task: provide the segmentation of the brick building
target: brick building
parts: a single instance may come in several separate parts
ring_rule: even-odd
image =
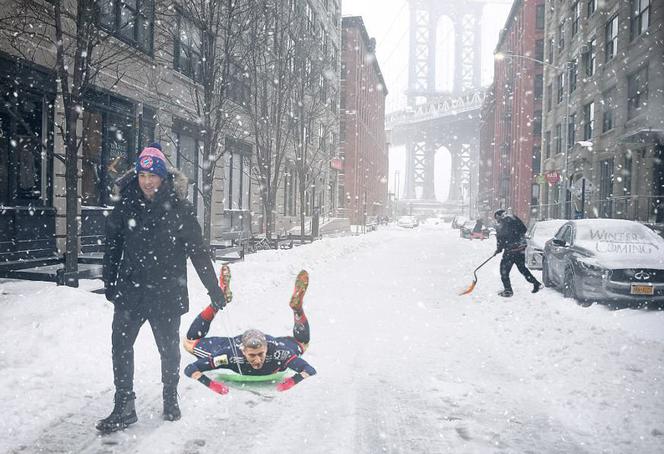
[[[388,93],[375,53],[375,39],[370,39],[361,16],[342,18],[341,119],[340,143],[343,161],[343,170],[339,180],[339,205],[350,219],[352,224],[364,224],[367,216],[387,215],[388,195],[387,187],[388,169],[388,152],[384,127],[385,117],[385,99]]]
[[[492,202],[492,209],[503,208],[509,209],[527,223],[531,216],[531,204],[538,205],[539,187],[535,182],[540,169],[542,112],[545,9],[544,0],[515,0],[507,19],[495,51],[496,55],[494,66],[495,124],[493,175],[494,198]]]
[[[495,100],[494,87],[492,84],[487,90],[480,114],[480,144],[478,170],[478,209],[480,217],[490,218],[494,204],[494,195],[496,192],[496,183],[493,177],[493,168],[495,149],[495,113],[496,107]]]

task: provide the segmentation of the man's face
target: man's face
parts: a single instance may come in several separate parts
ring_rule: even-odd
[[[155,195],[162,183],[162,179],[158,175],[148,172],[139,172],[138,177],[139,186],[143,193],[146,199],[150,200],[154,199]]]
[[[267,352],[267,346],[262,346],[257,348],[245,347],[242,348],[242,352],[249,363],[254,369],[260,369],[263,365],[265,361]]]

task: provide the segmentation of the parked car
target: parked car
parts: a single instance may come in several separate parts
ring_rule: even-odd
[[[400,216],[397,221],[397,225],[400,227],[409,228],[413,228],[418,227],[419,223],[416,217],[412,216]]]
[[[656,233],[660,236],[664,238],[664,223],[647,223],[643,225],[645,225],[650,228]]]
[[[634,221],[611,219],[585,219],[568,221],[559,230],[554,237],[546,242],[544,252],[542,279],[545,286],[550,287],[555,286],[562,290],[565,296],[577,299],[580,304],[596,302],[617,303],[630,303],[641,305],[648,303],[664,304],[664,239],[642,224]]]
[[[470,239],[470,240],[477,239],[483,240],[489,238],[490,234],[489,229],[485,226],[483,221],[479,220],[468,220],[460,228],[460,234],[461,238]]]
[[[453,218],[453,219],[451,223],[451,227],[455,229],[459,229],[464,226],[468,219],[467,217],[459,215],[458,215]]]
[[[542,261],[544,250],[545,242],[553,237],[562,225],[568,221],[558,219],[557,220],[539,221],[532,225],[529,229],[526,235],[527,243],[526,252],[526,265],[531,269],[542,269]]]

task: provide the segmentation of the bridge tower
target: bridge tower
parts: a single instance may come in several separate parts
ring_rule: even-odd
[[[480,88],[481,80],[481,20],[483,3],[466,0],[410,0],[409,76],[407,98],[411,109],[417,105],[434,101],[446,95],[457,96]],[[435,202],[434,175],[434,158],[437,148],[444,144],[451,152],[452,168],[448,201],[462,203],[471,196],[471,173],[477,165],[477,159],[479,143],[477,137],[469,138],[451,136],[441,140],[433,133],[427,134],[417,133],[408,137],[406,141],[407,160],[406,167],[405,195],[407,199],[428,202]],[[437,25],[441,16],[447,16],[452,22],[454,29],[454,74],[453,93],[441,93],[436,90]]]

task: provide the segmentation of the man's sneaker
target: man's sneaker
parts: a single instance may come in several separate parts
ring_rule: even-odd
[[[308,286],[309,281],[309,277],[307,271],[301,270],[296,279],[294,290],[289,304],[292,310],[296,312],[300,312],[302,310],[303,298]]]
[[[225,298],[226,304],[230,303],[232,299],[232,292],[230,288],[231,274],[230,267],[225,264],[221,267],[219,279],[219,285],[223,293]]]
[[[542,285],[540,282],[537,282],[533,284],[532,294],[533,293],[537,293],[540,289]]]
[[[135,396],[133,392],[129,393],[123,392],[116,392],[115,397],[115,405],[111,414],[107,417],[97,422],[96,427],[97,430],[104,434],[112,433],[119,430],[123,430],[130,425],[137,422],[137,417],[134,404]]]
[[[513,295],[513,291],[511,290],[507,290],[507,289],[498,293],[499,296],[504,297],[512,297]]]

